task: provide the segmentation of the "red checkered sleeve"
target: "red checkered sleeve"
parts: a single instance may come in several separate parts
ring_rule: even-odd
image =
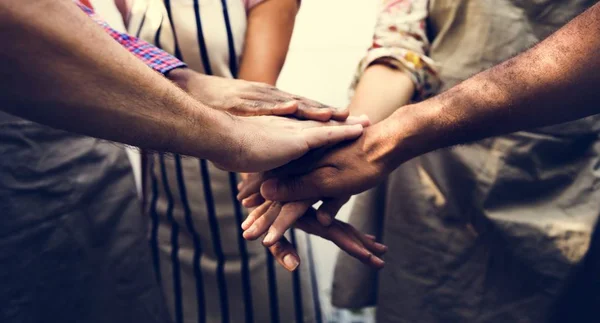
[[[104,20],[97,16],[93,10],[78,1],[74,2],[97,23],[104,28],[107,33],[129,51],[141,60],[148,66],[160,73],[165,74],[176,68],[186,67],[186,64],[164,51],[144,41],[137,38],[117,31],[110,27]]]

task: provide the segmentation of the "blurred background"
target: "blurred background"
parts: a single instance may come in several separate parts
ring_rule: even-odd
[[[371,42],[375,21],[378,1],[370,0],[302,0],[301,10],[297,17],[294,32],[286,62],[277,85],[283,90],[323,102],[335,106],[346,106],[348,102],[348,88],[358,63],[365,53]],[[329,322],[371,322],[371,316],[355,317],[349,313],[332,311],[329,299],[334,262],[339,249],[330,243],[317,237],[310,237],[315,255],[318,282],[321,289],[323,311]],[[125,30],[112,0],[91,0],[97,12],[117,29]],[[352,200],[341,211],[339,217],[343,220],[347,219]],[[130,150],[130,157],[136,161],[135,150]],[[139,168],[134,170],[139,179]]]

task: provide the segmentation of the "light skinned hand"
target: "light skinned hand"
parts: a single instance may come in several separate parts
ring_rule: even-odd
[[[222,150],[209,158],[219,168],[231,171],[246,172],[259,172],[269,170],[280,166],[299,158],[314,149],[324,146],[333,145],[340,142],[355,139],[363,133],[363,127],[369,124],[368,118],[364,116],[360,117],[350,117],[344,122],[333,121],[323,122],[293,119],[284,117],[268,116],[244,117],[231,116],[234,122],[222,140]]]
[[[252,211],[242,224],[242,229],[245,230],[243,235],[245,239],[254,240],[267,233],[263,241],[263,245],[270,246],[281,238],[287,230],[293,226],[295,222],[303,216],[312,205],[316,203],[316,200],[307,200],[303,201],[281,202],[265,201]],[[324,226],[329,226],[333,221],[338,211],[349,199],[348,197],[337,199],[326,199],[319,207],[316,212],[316,217],[319,223]],[[243,205],[250,208],[258,205],[247,203]]]

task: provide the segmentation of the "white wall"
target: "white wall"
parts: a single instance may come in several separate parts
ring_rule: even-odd
[[[373,29],[375,23],[377,0],[303,0],[296,24],[289,54],[278,84],[281,89],[317,100],[327,104],[345,107],[348,103],[348,88],[358,63],[371,43]],[[329,298],[333,267],[338,249],[334,244],[317,237],[313,237],[313,250],[317,250],[316,257],[319,284],[321,291],[324,312],[328,313]],[[339,218],[346,220],[351,203],[347,203],[340,213]]]
[[[370,44],[375,20],[377,0],[303,0],[300,12],[298,16],[289,54],[278,84],[281,89],[304,96],[335,106],[346,106],[348,102],[348,87],[358,62]],[[313,244],[316,251],[318,276],[323,295],[328,297],[334,261],[338,250],[334,245],[319,238],[313,238]],[[112,0],[94,0],[93,4],[101,15],[116,27],[123,28]],[[340,213],[340,218],[347,219],[349,204]],[[328,299],[323,299],[323,306],[329,304]]]

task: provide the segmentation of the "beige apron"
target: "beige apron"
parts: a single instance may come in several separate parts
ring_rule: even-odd
[[[378,230],[390,250],[385,257],[386,265],[369,291],[362,279],[371,279],[377,275],[344,254],[339,255],[334,278],[333,303],[341,307],[358,307],[377,304],[378,322],[540,322],[551,304],[567,273],[587,251],[592,227],[600,209],[600,197],[598,165],[600,161],[599,120],[595,117],[553,127],[518,133],[434,152],[408,162],[394,171],[383,185],[359,197],[350,222],[358,223],[361,216],[383,217],[383,226]],[[595,2],[582,1],[430,0],[429,26],[433,35],[430,57],[441,65],[441,76],[447,88],[482,70],[505,60],[529,48]],[[348,271],[353,265],[362,268]]]
[[[150,154],[144,177],[145,211],[151,222],[150,241],[155,268],[175,323],[200,322],[260,323],[265,322],[321,322],[318,292],[309,243],[304,232],[288,232],[288,238],[297,246],[302,262],[297,271],[291,274],[277,263],[259,241],[245,241],[242,236],[241,223],[248,213],[236,200],[237,175],[217,169],[208,161],[190,157]],[[198,72],[224,77],[234,77],[241,56],[246,28],[245,3],[241,0],[170,0],[136,0],[133,5],[128,30],[142,38],[183,59],[190,68]]]

